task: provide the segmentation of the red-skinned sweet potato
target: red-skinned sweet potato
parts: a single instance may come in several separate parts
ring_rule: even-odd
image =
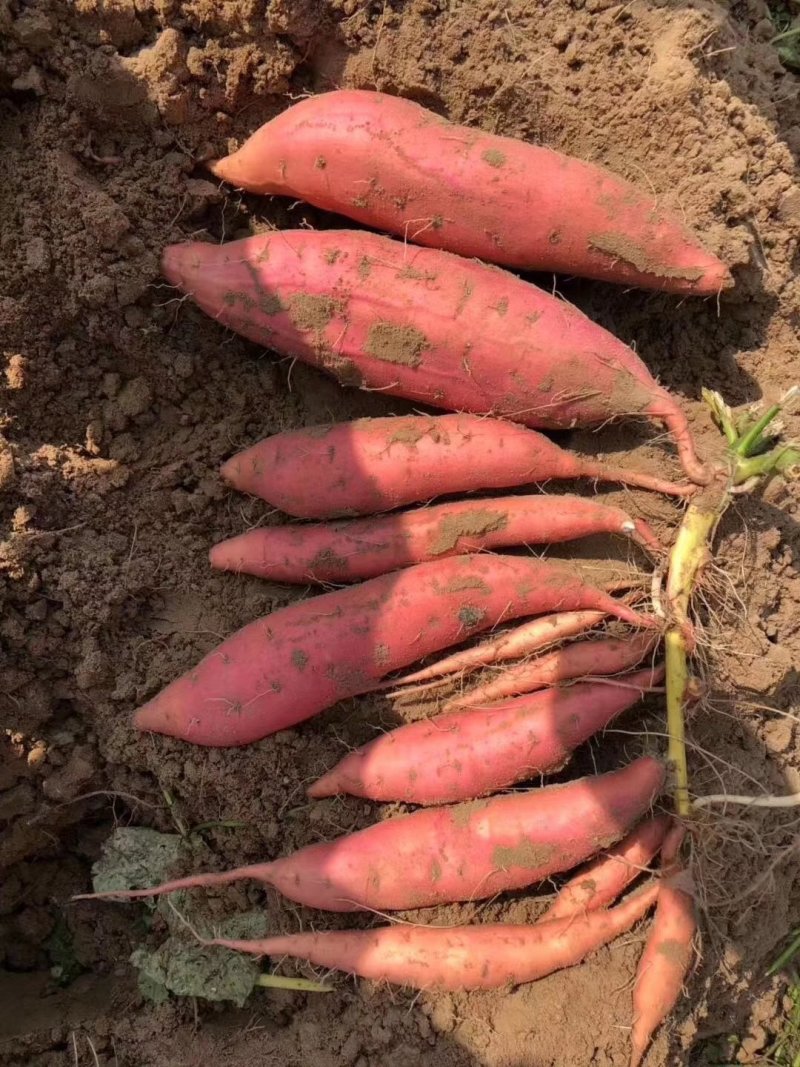
[[[592,952],[629,930],[657,900],[657,883],[643,888],[612,909],[531,925],[493,923],[456,927],[397,925],[364,930],[312,932],[279,935],[258,940],[213,939],[204,943],[258,955],[299,958],[320,967],[418,989],[485,990],[535,981],[565,967],[575,965]]]
[[[581,569],[572,564],[514,556],[480,554],[433,561],[292,604],[244,627],[207,655],[201,663],[138,710],[134,725],[208,746],[243,745],[293,725],[347,697],[370,691],[386,675],[438,649],[455,644],[502,621],[559,608],[603,610],[637,626],[653,627],[657,622],[583,581]]]
[[[669,833],[662,849],[663,873],[654,920],[637,971],[633,992],[633,1018],[630,1067],[640,1066],[653,1034],[670,1013],[679,999],[693,956],[693,943],[697,928],[696,907],[690,878],[678,859],[678,851],[685,832],[684,827],[677,824]]]
[[[260,880],[298,903],[333,911],[400,910],[489,897],[506,890],[521,888],[568,869],[621,838],[650,807],[664,784],[664,766],[657,760],[644,756],[618,771],[548,787],[452,806],[428,808],[387,820],[344,837],[306,847],[287,857],[224,872],[191,875],[148,889],[92,894],[88,896],[136,899],[194,887],[217,886],[245,879]]]
[[[214,175],[249,191],[301,199],[412,241],[518,268],[558,272],[679,293],[715,294],[730,284],[730,274],[718,258],[708,252],[677,216],[661,208],[656,193],[644,193],[607,169],[540,146],[450,123],[414,102],[369,91],[336,90],[297,103],[257,130],[238,151],[210,165]]]
[[[505,667],[493,678],[446,702],[443,709],[494,707],[497,701],[533,692],[568,680],[619,674],[634,667],[654,648],[656,640],[652,632],[634,634],[624,638],[606,638],[578,641],[539,656]]]
[[[488,710],[459,710],[404,725],[382,735],[352,751],[306,790],[313,799],[343,793],[378,801],[394,801],[422,805],[458,802],[497,792],[520,781],[561,769],[568,761],[574,749],[631,706],[663,676],[663,669],[649,669],[621,677],[621,684],[587,683],[551,689],[496,705]]]
[[[674,397],[659,386],[635,352],[573,307],[507,272],[436,250],[413,247],[366,232],[293,230],[270,233],[222,245],[196,242],[166,247],[162,259],[163,275],[217,321],[265,347],[323,368],[344,384],[363,387],[453,411],[501,415],[530,426],[557,428],[598,425],[623,416],[647,416],[669,427],[688,477],[703,483],[710,477],[696,456],[686,416]]]
[[[621,482],[668,493],[685,494],[687,489],[638,471],[619,469],[563,450],[541,434],[506,421],[461,414],[388,417],[309,427],[275,434],[236,454],[222,466],[222,478],[235,489],[255,495],[295,517],[317,519],[371,515],[443,495],[546,483],[552,479],[588,478]]]
[[[565,639],[576,636],[598,625],[605,618],[600,612],[560,612],[536,618],[486,639],[477,644],[449,655],[424,668],[385,683],[385,687],[399,688],[397,693],[405,694],[438,686],[448,681],[447,675],[467,672],[510,660],[529,657],[534,653],[558,645]]]
[[[483,550],[530,544],[550,544],[603,533],[614,533],[630,538],[654,553],[662,553],[662,547],[646,523],[597,500],[568,495],[553,497],[538,495],[452,502],[393,515],[333,523],[301,525],[292,524],[253,529],[212,547],[209,562],[218,569],[247,573],[281,582],[306,583],[310,581],[339,583],[363,580],[427,560]]]
[[[670,818],[664,814],[646,818],[622,840],[601,856],[589,862],[562,886],[555,899],[539,921],[559,919],[606,907],[614,901],[632,881],[639,877],[657,855],[670,824]]]

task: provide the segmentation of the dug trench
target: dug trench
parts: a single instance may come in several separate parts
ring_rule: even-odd
[[[766,4],[574,1],[446,3],[430,0],[162,4],[0,4],[0,170],[2,174],[0,287],[4,388],[0,485],[3,531],[3,752],[0,772],[3,1060],[11,1064],[136,1064],[253,1063],[522,1067],[625,1063],[630,986],[642,936],[624,938],[573,969],[510,993],[415,995],[341,980],[332,995],[259,990],[242,1010],[175,999],[154,1007],[138,994],[129,954],[164,935],[142,909],[67,901],[89,884],[91,865],[115,824],[135,823],[171,833],[211,822],[196,860],[218,869],[273,856],[371,822],[376,809],[362,801],[305,802],[304,787],[349,748],[412,714],[380,697],[351,700],[311,723],[241,750],[204,750],[132,733],[130,712],[238,627],[307,591],[210,571],[205,560],[211,542],[281,517],[224,489],[216,470],[232,454],[270,432],[337,419],[406,412],[405,404],[339,386],[314,370],[284,362],[224,332],[162,285],[156,264],[164,244],[193,238],[230,239],[270,229],[339,222],[305,206],[241,196],[210,181],[202,162],[227,150],[303,92],[350,85],[406,95],[460,122],[537,141],[608,165],[680,210],[734,270],[737,286],[718,305],[559,279],[559,291],[637,350],[692,414],[701,447],[713,439],[697,397],[703,384],[737,405],[776,396],[800,377],[797,327],[800,320],[797,80],[776,59]],[[775,482],[727,515],[718,534],[720,571],[708,576],[719,617],[707,658],[714,671],[710,697],[690,722],[696,791],[798,791],[797,705],[800,640],[796,488]],[[727,1035],[738,1034],[737,1062],[764,1062],[786,1024],[783,984],[765,973],[799,918],[792,814],[710,822],[702,839],[703,953],[672,1026],[659,1035],[647,1064],[727,1062]],[[569,774],[606,769],[662,742],[663,708],[652,696],[570,764]],[[676,472],[668,444],[630,422],[560,439],[575,449]],[[209,897],[211,919],[257,906],[272,930],[294,930],[306,915],[251,884]],[[439,908],[424,919],[527,921],[545,908],[541,894],[519,892],[484,905]],[[667,538],[679,511],[653,494],[610,492],[602,496],[649,520]],[[615,549],[605,537],[575,547],[571,555],[604,558]],[[324,917],[330,927],[359,920]]]

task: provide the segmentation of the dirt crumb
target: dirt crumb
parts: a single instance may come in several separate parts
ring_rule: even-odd
[[[477,508],[465,514],[445,516],[438,524],[435,538],[429,546],[429,550],[432,555],[439,555],[454,550],[462,537],[478,537],[504,529],[508,523],[508,516],[506,512],[493,510],[489,508]]]
[[[679,278],[688,281],[698,281],[703,275],[702,269],[687,267],[669,267],[654,260],[648,255],[646,249],[629,237],[612,232],[592,234],[589,239],[592,247],[614,259],[629,263],[641,272],[664,278]]]
[[[417,368],[423,363],[422,353],[430,346],[428,340],[420,330],[410,325],[402,325],[381,320],[370,327],[364,349],[377,360]]]
[[[305,293],[298,293],[293,296],[289,302],[289,312],[295,326],[302,331],[323,331],[333,317],[342,313],[342,303],[329,297]]]

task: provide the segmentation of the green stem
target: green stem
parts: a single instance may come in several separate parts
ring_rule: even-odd
[[[690,601],[701,569],[710,557],[711,544],[717,524],[730,503],[732,487],[746,483],[749,479],[775,472],[784,472],[800,463],[800,449],[782,445],[757,456],[750,453],[764,446],[763,432],[783,410],[800,396],[800,387],[794,386],[786,392],[779,403],[771,406],[750,428],[738,434],[733,413],[718,393],[703,389],[703,398],[729,442],[728,467],[719,469],[713,482],[701,491],[686,511],[671,552],[666,597],[669,613],[669,627],[665,636],[667,725],[669,741],[668,758],[674,777],[674,801],[677,814],[684,817],[691,814],[685,734],[685,705],[690,679],[689,656],[692,639],[692,626],[689,616]]]
[[[334,991],[335,987],[318,983],[302,978],[293,978],[264,973],[259,975],[255,981],[254,985],[259,987],[284,989],[296,991],[325,993]]]
[[[689,794],[688,769],[685,739],[685,713],[686,695],[690,679],[687,634],[691,629],[688,610],[697,575],[708,557],[708,547],[714,530],[730,499],[726,487],[714,505],[701,502],[690,505],[681,524],[670,558],[670,568],[666,590],[672,625],[665,637],[666,659],[666,691],[668,746],[668,761],[674,777],[673,793],[676,812],[680,817],[689,816],[691,808]]]
[[[753,448],[759,444],[763,432],[771,422],[775,419],[782,409],[782,405],[776,403],[739,439],[733,450],[737,456],[746,457],[750,456]]]
[[[785,968],[794,958],[800,951],[800,931],[797,931],[791,942],[770,967],[767,971],[767,976],[772,976]]]
[[[687,817],[691,810],[688,780],[688,766],[685,739],[685,724],[684,709],[687,685],[689,680],[688,661],[685,637],[680,627],[667,632],[665,640],[667,724],[668,740],[668,762],[674,776],[673,796],[676,814],[680,817]]]
[[[734,484],[741,484],[751,478],[785,471],[791,467],[796,466],[800,460],[800,452],[794,447],[788,445],[779,447],[761,455],[737,459],[735,466]]]
[[[770,44],[774,45],[790,38],[800,35],[800,25],[783,32],[777,35],[771,39]]]

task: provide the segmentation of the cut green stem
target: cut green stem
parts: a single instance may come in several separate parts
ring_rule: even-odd
[[[800,26],[797,26],[781,33],[772,38],[770,42],[773,45],[800,35]]]
[[[800,931],[799,929],[787,947],[779,956],[766,972],[768,976],[772,976],[779,972],[791,963],[800,951]]]
[[[771,422],[775,419],[782,409],[780,403],[771,407],[750,429],[739,438],[734,447],[734,452],[737,456],[744,457],[750,456],[760,443],[763,432]]]
[[[291,978],[262,972],[255,981],[254,985],[258,987],[275,988],[296,991],[320,993],[334,992],[335,987],[301,978]]]

